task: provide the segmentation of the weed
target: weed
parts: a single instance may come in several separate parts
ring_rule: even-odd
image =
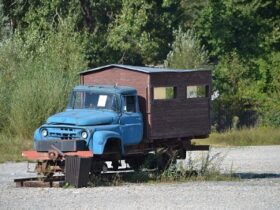
[[[89,186],[93,187],[104,186],[118,186],[122,184],[123,182],[123,181],[120,174],[118,173],[114,174],[103,174],[95,175],[93,173],[90,177],[89,184]]]
[[[209,152],[200,154],[202,156],[193,156],[191,152],[187,152],[187,157],[185,162],[182,161],[178,163],[174,162],[165,170],[159,175],[158,179],[162,181],[185,181],[206,180],[218,180],[216,181],[225,180],[231,180],[236,178],[233,175],[232,169],[227,173],[221,173],[221,165],[225,157],[218,153],[212,155],[210,151]]]

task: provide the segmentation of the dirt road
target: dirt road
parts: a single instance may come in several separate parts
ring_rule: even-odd
[[[231,168],[242,177],[241,181],[219,182],[195,182],[175,183],[153,184],[129,184],[124,186],[112,187],[83,188],[77,189],[71,188],[65,189],[45,188],[16,188],[13,179],[21,177],[29,176],[26,172],[26,163],[10,163],[0,164],[0,209],[280,209],[280,146],[260,146],[256,147],[224,148],[214,148],[211,153],[222,153],[225,157],[222,167],[225,171]]]

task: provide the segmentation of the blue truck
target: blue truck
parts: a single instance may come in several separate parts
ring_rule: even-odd
[[[64,111],[49,117],[46,122],[37,129],[34,134],[34,151],[23,151],[23,156],[30,160],[37,160],[36,171],[50,176],[59,171],[65,172],[67,157],[78,157],[90,160],[90,168],[86,175],[100,173],[108,168],[107,162],[110,161],[113,170],[118,170],[122,160],[126,162],[129,167],[137,170],[151,154],[155,155],[155,167],[162,169],[166,168],[172,158],[185,158],[186,151],[193,150],[208,149],[208,146],[193,146],[190,141],[195,138],[207,138],[210,132],[210,104],[211,70],[180,70],[146,67],[139,67],[113,64],[85,71],[80,74],[81,84],[73,88],[68,105]]]

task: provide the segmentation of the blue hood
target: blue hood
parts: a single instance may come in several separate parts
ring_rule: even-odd
[[[71,124],[81,126],[87,126],[105,124],[111,124],[117,116],[117,114],[113,112],[108,111],[90,110],[83,110],[77,109],[75,110],[71,110],[59,113],[56,114],[48,118],[47,123],[52,124]]]

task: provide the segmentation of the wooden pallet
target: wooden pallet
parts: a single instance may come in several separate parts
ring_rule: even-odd
[[[56,188],[63,187],[65,182],[65,177],[63,176],[54,176],[52,177],[36,177],[24,178],[14,179],[15,184],[16,182],[16,187],[42,187],[40,188],[52,187]]]

